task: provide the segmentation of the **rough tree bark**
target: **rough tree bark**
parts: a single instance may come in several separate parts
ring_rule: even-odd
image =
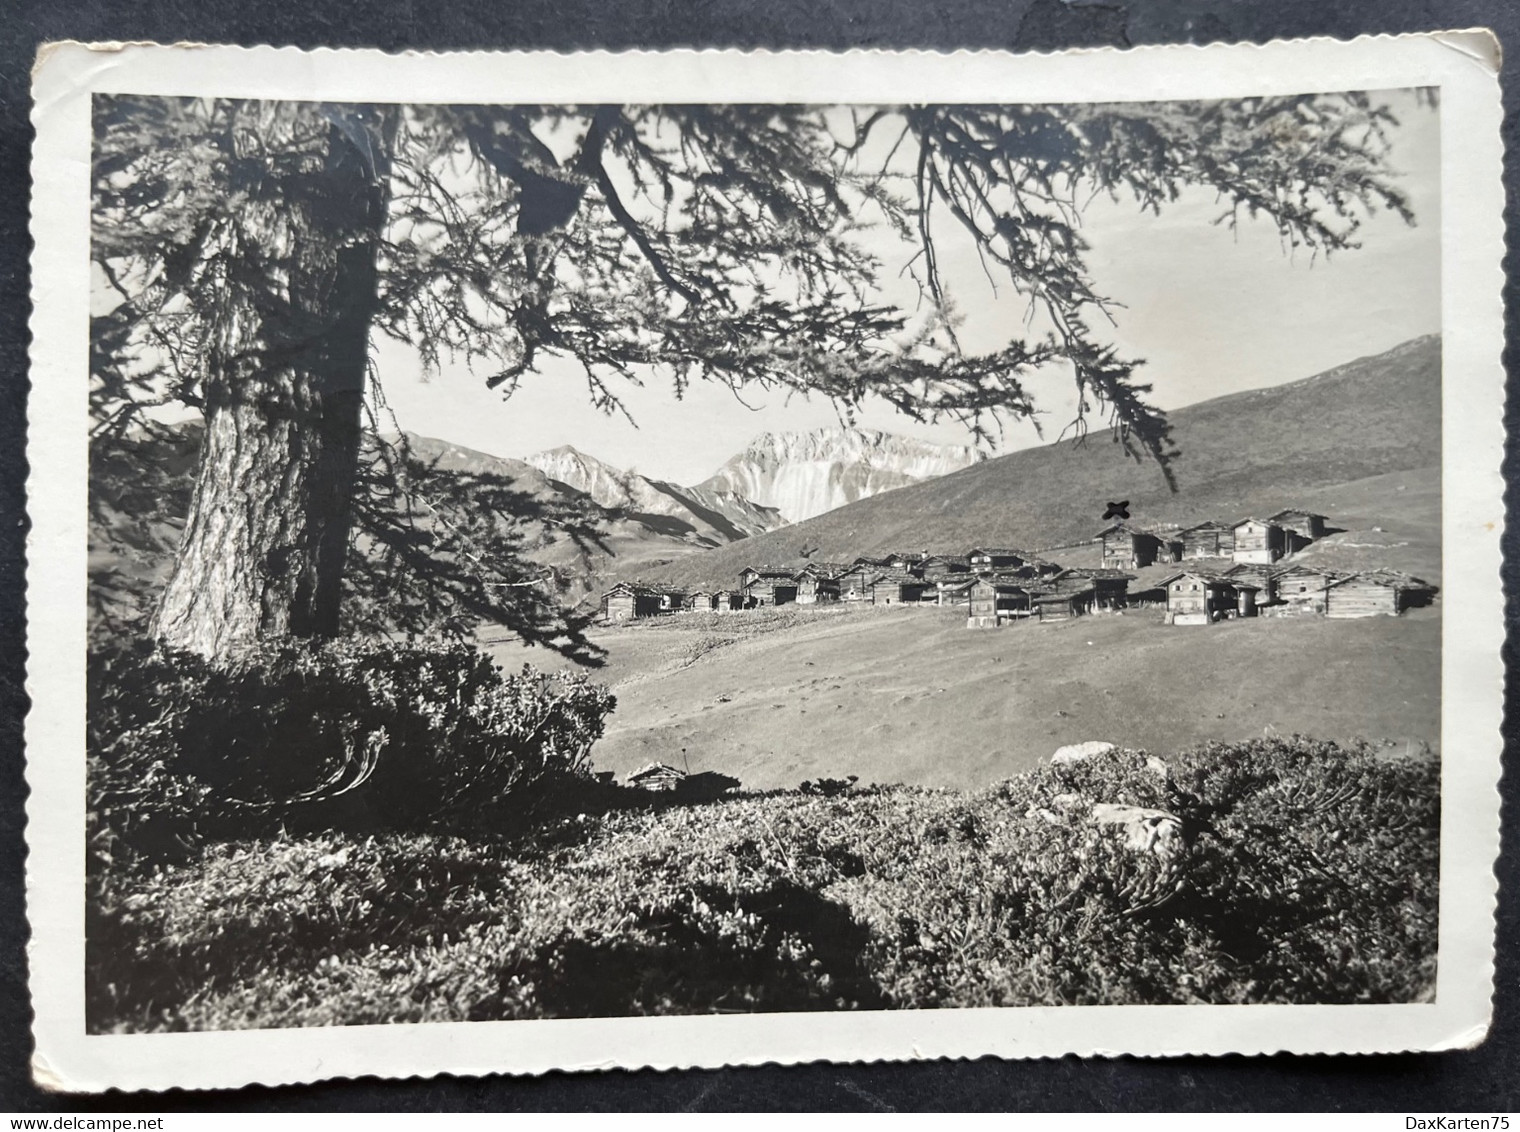
[[[247,197],[203,269],[216,272],[222,304],[204,359],[205,431],[197,480],[183,542],[154,620],[153,633],[167,645],[222,659],[259,640],[336,635],[361,435],[370,325],[376,301],[376,255],[385,220],[389,173],[372,111],[284,103],[250,107],[246,129],[232,128],[226,143],[249,171]]]

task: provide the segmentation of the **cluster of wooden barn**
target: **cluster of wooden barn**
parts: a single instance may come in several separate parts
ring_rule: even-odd
[[[1326,535],[1326,517],[1303,510],[1285,510],[1265,519],[1247,518],[1233,524],[1209,522],[1162,534],[1119,522],[1094,536],[1102,548],[1101,568],[1067,568],[1017,548],[973,547],[966,554],[898,553],[840,563],[810,561],[801,566],[767,565],[745,567],[735,589],[691,590],[622,582],[602,597],[602,618],[614,622],[686,611],[736,611],[794,604],[861,602],[877,605],[925,605],[966,608],[969,627],[994,627],[1022,619],[1055,620],[1134,605],[1164,606],[1168,624],[1205,624],[1236,617],[1314,615],[1332,617],[1394,615],[1429,600],[1435,589],[1417,578],[1387,570],[1344,572],[1279,561]],[[1169,563],[1181,568],[1137,591],[1128,589],[1137,576],[1126,571]]]

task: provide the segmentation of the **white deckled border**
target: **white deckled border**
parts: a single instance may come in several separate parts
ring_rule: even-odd
[[[403,54],[261,48],[52,45],[41,50],[34,74],[32,397],[30,407],[29,545],[28,902],[37,1081],[45,1086],[83,1091],[276,1084],[357,1075],[536,1073],[551,1069],[654,1068],[997,1055],[1378,1052],[1469,1047],[1485,1034],[1491,1013],[1503,640],[1500,539],[1503,524],[1502,211],[1498,45],[1486,31],[1431,35],[1015,56],[996,52],[792,53],[693,52]],[[1439,978],[1435,1003],[1397,1006],[1149,1006],[746,1015],[407,1025],[153,1035],[88,1036],[83,1029],[84,721],[90,97],[94,92],[411,102],[1017,102],[1151,100],[1414,87],[1441,87],[1443,285],[1443,815]]]

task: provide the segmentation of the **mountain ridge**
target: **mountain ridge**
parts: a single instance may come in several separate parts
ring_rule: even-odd
[[[799,563],[809,557],[833,561],[879,552],[933,549],[959,551],[977,543],[1045,548],[1087,542],[1103,525],[1107,503],[1127,500],[1136,525],[1186,525],[1208,519],[1235,519],[1254,511],[1269,512],[1297,503],[1300,494],[1398,471],[1440,467],[1441,339],[1427,335],[1295,381],[1198,402],[1168,413],[1178,453],[1173,463],[1179,491],[1171,493],[1156,462],[1125,457],[1118,443],[1103,443],[1097,431],[1086,442],[1070,440],[1019,450],[934,479],[868,498],[755,539],[667,564],[649,580],[692,585],[732,585],[739,570],[751,562]]]
[[[850,426],[760,433],[698,487],[730,492],[778,511],[794,523],[847,504],[968,467],[986,458],[974,445],[946,445],[878,430]]]

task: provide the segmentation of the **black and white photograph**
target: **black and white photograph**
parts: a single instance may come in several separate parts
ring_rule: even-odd
[[[1400,1039],[1394,1008],[1456,1008],[1486,993],[1496,810],[1498,707],[1481,627],[1498,611],[1497,546],[1498,462],[1497,243],[1453,249],[1451,161],[1478,118],[1452,119],[1450,81],[1404,60],[1381,82],[1232,84],[1083,86],[1061,71],[1067,96],[987,98],[988,83],[901,84],[881,65],[870,97],[829,97],[826,60],[772,94],[692,57],[644,62],[694,77],[605,96],[613,81],[473,98],[399,81],[366,98],[205,79],[81,88],[67,119],[89,151],[61,196],[76,213],[63,392],[75,603],[55,641],[78,709],[57,749],[83,823],[59,835],[72,877],[69,1019],[83,1041],[174,1034],[402,1033],[520,1033],[491,1023],[768,1017],[826,1035],[798,1014],[1078,1027],[1093,1007],[1342,1007],[1367,1020],[1366,1037],[1232,1038],[1346,1049]],[[1115,1041],[1140,1053],[1209,1049],[1210,1038]],[[738,1061],[687,1028],[684,1063]],[[1454,671],[1472,696],[1453,750]],[[1445,944],[1476,923],[1456,968]],[[812,1056],[859,1056],[847,1039]]]

